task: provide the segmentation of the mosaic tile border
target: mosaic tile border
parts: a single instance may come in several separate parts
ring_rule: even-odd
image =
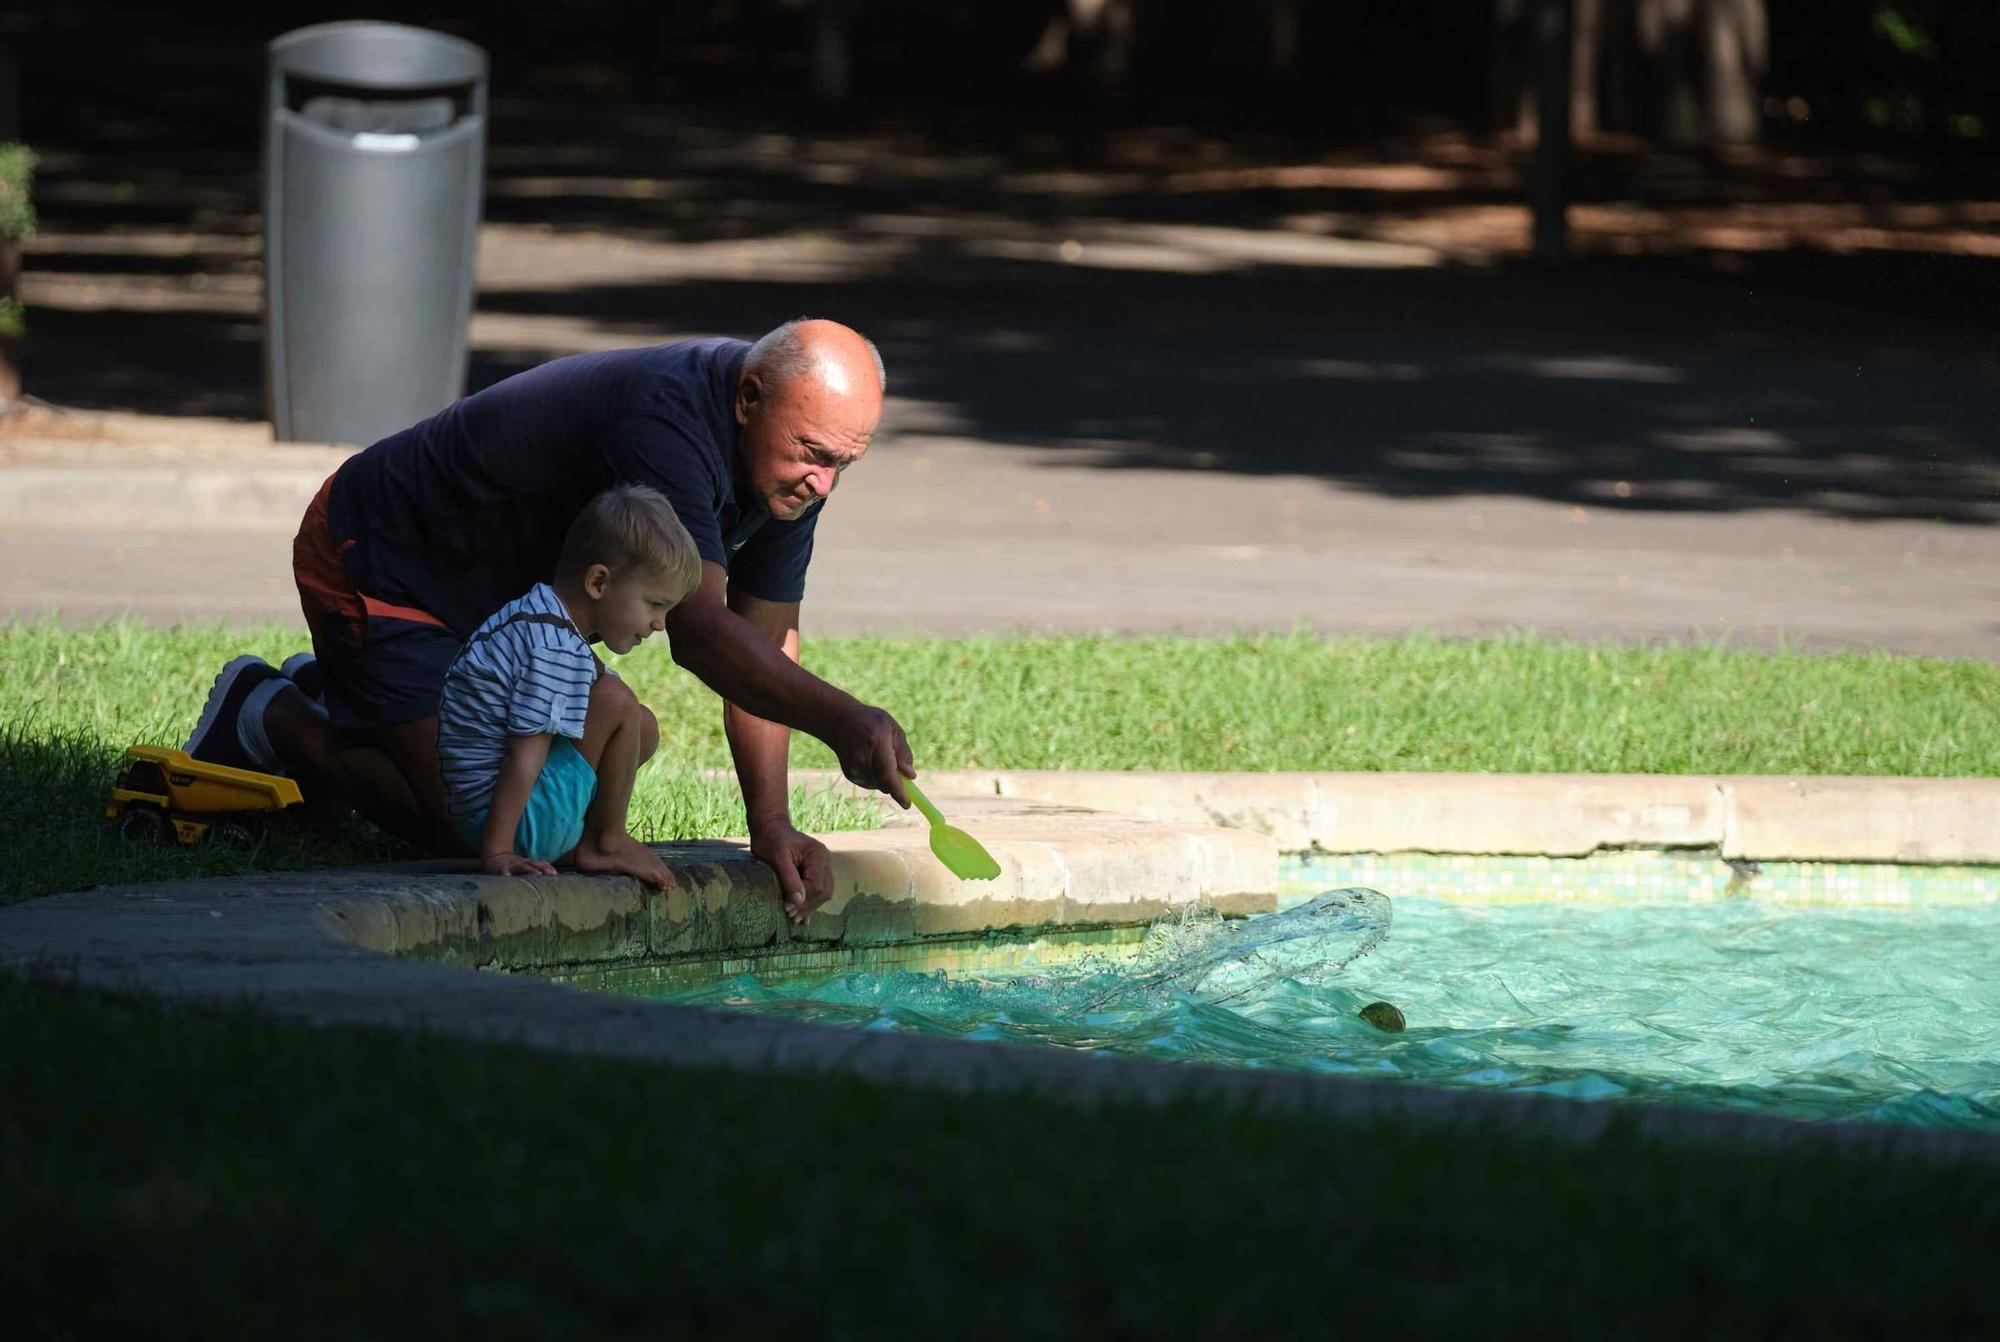
[[[1687,900],[1694,903],[1744,898],[1782,904],[1833,906],[1976,906],[2000,903],[2000,866],[1820,862],[1752,862],[1724,858],[1711,851],[1615,850],[1578,858],[1535,856],[1477,856],[1413,853],[1373,854],[1288,853],[1281,857],[1281,905],[1328,888],[1363,886],[1391,895],[1416,894],[1460,902],[1519,903],[1578,900]]]
[[[1062,963],[1093,953],[1116,959],[1136,951],[1147,930],[1143,924],[1060,930],[1034,935],[987,934],[979,937],[956,937],[802,950],[782,949],[730,956],[697,956],[671,961],[572,969],[536,975],[580,989],[644,996],[678,992],[742,974],[774,979],[815,976],[849,970],[992,973],[1021,966]]]

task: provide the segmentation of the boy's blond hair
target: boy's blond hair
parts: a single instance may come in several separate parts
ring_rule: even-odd
[[[605,564],[614,578],[636,568],[658,573],[678,581],[684,594],[693,591],[701,582],[701,560],[693,540],[663,493],[645,485],[625,484],[601,492],[582,509],[569,528],[558,560],[557,577],[577,579],[594,564]]]

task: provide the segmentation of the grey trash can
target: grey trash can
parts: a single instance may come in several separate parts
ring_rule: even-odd
[[[313,26],[278,37],[269,44],[264,169],[265,356],[267,405],[277,440],[370,443],[429,416],[463,394],[477,231],[481,211],[488,61],[482,49],[453,37],[392,23],[346,22]]]

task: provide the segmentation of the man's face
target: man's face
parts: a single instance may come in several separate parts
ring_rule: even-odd
[[[777,521],[795,521],[818,499],[832,493],[843,471],[863,456],[870,442],[880,413],[880,394],[872,385],[855,389],[831,385],[815,371],[810,371],[771,391],[756,374],[745,375],[735,403],[740,430],[739,453],[747,482]]]

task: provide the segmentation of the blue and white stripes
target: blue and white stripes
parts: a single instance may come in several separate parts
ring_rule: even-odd
[[[447,671],[440,704],[438,752],[452,818],[461,819],[488,809],[509,736],[552,734],[582,740],[590,691],[600,671],[599,663],[550,585],[541,583],[485,620]]]

